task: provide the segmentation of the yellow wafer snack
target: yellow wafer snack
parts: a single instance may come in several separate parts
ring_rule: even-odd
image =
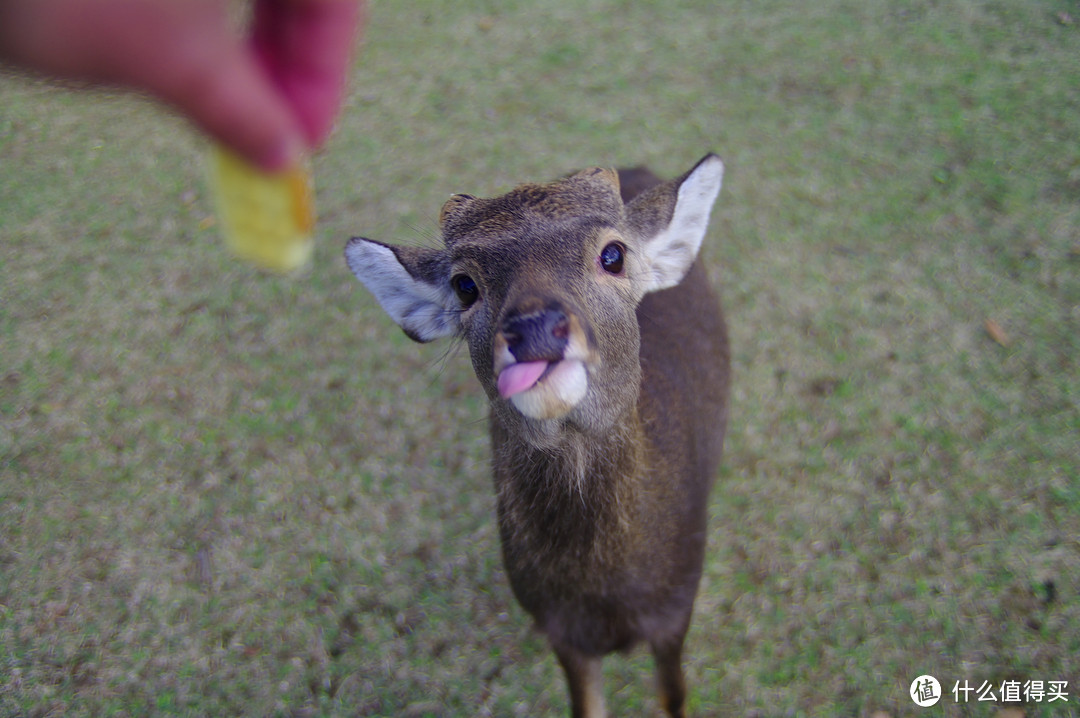
[[[301,165],[277,173],[266,173],[225,148],[216,145],[211,148],[210,161],[211,181],[216,198],[221,228],[229,246],[235,254],[264,268],[281,272],[297,269],[310,259],[313,247],[314,214],[312,180],[308,167]]]

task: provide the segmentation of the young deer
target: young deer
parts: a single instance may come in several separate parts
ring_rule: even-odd
[[[702,569],[706,532],[707,496],[720,461],[727,414],[729,355],[722,311],[696,258],[722,178],[723,164],[710,154],[683,176],[665,184],[643,169],[622,172],[624,196],[620,196],[620,173],[596,168],[544,185],[527,184],[493,200],[455,194],[443,207],[439,217],[445,249],[393,247],[362,238],[351,239],[345,252],[348,265],[411,339],[422,342],[459,334],[467,340],[475,372],[490,400],[490,425],[498,516],[505,567],[515,595],[547,637],[566,673],[574,716],[604,716],[600,661],[604,655],[647,640],[656,659],[661,702],[671,716],[684,716],[685,690],[680,656]]]

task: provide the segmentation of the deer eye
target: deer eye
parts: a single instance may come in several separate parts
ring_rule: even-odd
[[[599,256],[600,263],[604,270],[612,274],[619,274],[623,271],[625,250],[621,243],[613,242],[604,247]]]
[[[464,308],[471,306],[479,297],[479,290],[474,280],[469,276],[462,274],[458,274],[451,278],[451,286],[461,302]]]

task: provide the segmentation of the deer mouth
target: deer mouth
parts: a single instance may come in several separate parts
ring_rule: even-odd
[[[567,414],[584,399],[588,391],[589,373],[596,360],[591,350],[587,331],[575,314],[557,307],[512,316],[495,338],[493,372],[499,399],[506,400],[524,416],[533,419],[555,419]]]
[[[549,374],[555,362],[541,361],[516,362],[507,366],[499,373],[497,385],[500,395],[505,399],[530,389]]]
[[[565,358],[557,361],[535,361],[511,363],[503,367],[498,376],[497,385],[500,396],[508,400],[525,416],[537,419],[550,419],[566,414],[584,397],[588,386],[587,374],[584,361],[573,358]]]

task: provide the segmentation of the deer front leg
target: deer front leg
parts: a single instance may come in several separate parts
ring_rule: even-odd
[[[663,709],[673,718],[685,718],[684,706],[686,695],[685,681],[682,669],[681,658],[682,648],[685,635],[685,631],[677,636],[652,642],[651,646],[656,665],[660,703]]]
[[[588,656],[574,649],[564,646],[555,646],[554,650],[564,670],[568,684],[573,718],[605,718],[607,714],[604,702],[602,684],[602,657]]]

